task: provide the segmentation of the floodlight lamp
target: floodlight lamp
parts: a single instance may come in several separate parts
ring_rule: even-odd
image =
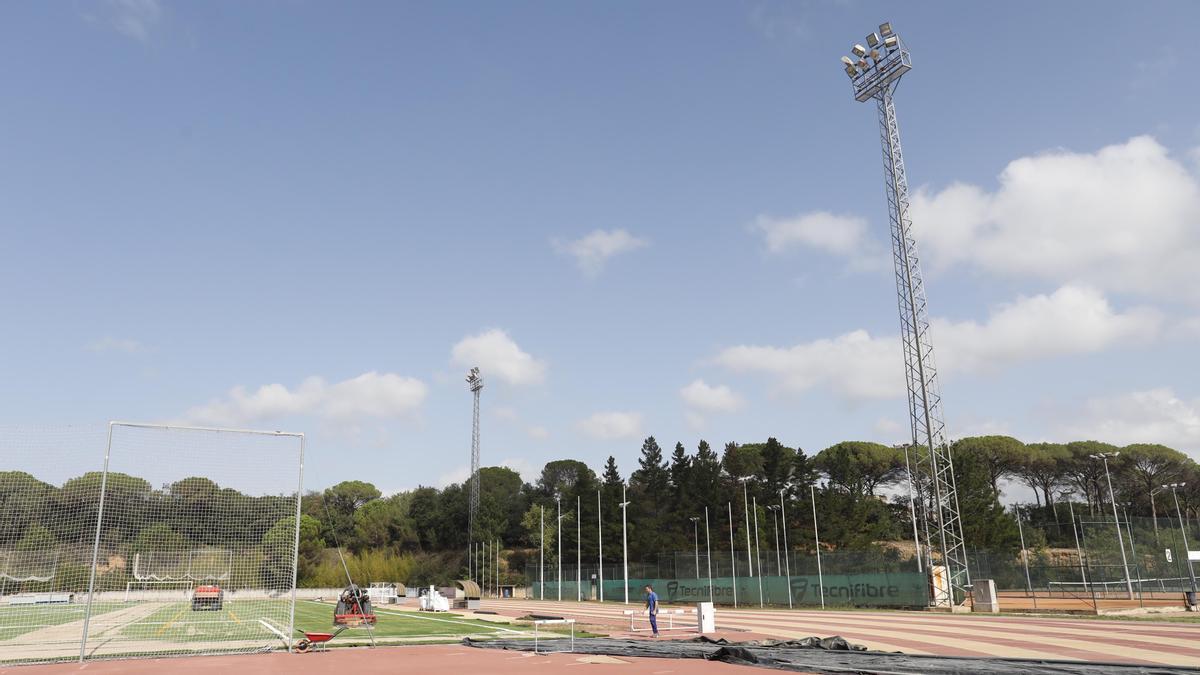
[[[884,46],[889,52],[895,50],[898,46],[898,37],[894,35],[887,38],[883,41]]]
[[[893,31],[890,22],[885,22],[879,25],[879,34],[886,38],[893,35]]]
[[[881,55],[878,49],[872,49],[870,52],[870,57],[873,61],[877,62],[881,60]]]
[[[851,78],[857,77],[858,72],[854,65],[848,65],[845,69],[846,74]]]
[[[880,38],[878,34],[873,32],[866,37],[866,42],[869,47],[874,47],[878,46],[880,42]]]
[[[867,53],[865,48],[859,44],[855,44],[852,48],[852,53],[859,57],[863,57]]]
[[[865,71],[869,66],[868,62],[864,59],[860,59],[857,63],[859,68]]]
[[[845,66],[849,67],[853,67],[854,63],[854,60],[847,56],[841,57],[841,61]]]

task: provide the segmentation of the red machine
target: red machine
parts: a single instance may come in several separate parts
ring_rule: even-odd
[[[223,590],[218,586],[214,584],[197,586],[193,593],[191,604],[192,611],[201,611],[205,610],[220,611],[223,605]]]
[[[376,617],[373,611],[367,592],[352,584],[345,588],[340,597],[334,612],[333,626],[338,627],[357,627],[365,624],[373,626],[376,622]]]

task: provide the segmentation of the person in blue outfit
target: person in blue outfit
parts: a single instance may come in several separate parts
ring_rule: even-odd
[[[658,597],[651,585],[646,585],[645,588],[646,595],[645,599],[647,612],[654,637],[658,637],[659,633],[656,620],[659,607],[658,602]]]

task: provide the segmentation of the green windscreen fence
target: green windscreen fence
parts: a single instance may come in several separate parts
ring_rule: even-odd
[[[710,585],[708,578],[630,578],[629,599],[641,601],[645,586],[650,585],[664,603],[691,603],[711,600],[720,605],[759,606],[788,606],[790,597],[792,606],[820,607],[822,594],[826,607],[924,607],[928,602],[928,581],[924,575],[909,572],[849,574],[747,577],[714,577]],[[563,582],[560,597],[558,584],[550,579],[543,586],[536,582],[532,586],[532,597],[553,600],[598,599],[599,591],[595,580],[585,579],[580,587],[572,580]],[[603,583],[603,597],[610,601],[623,599],[625,593],[624,580],[619,578],[615,580],[606,579]]]

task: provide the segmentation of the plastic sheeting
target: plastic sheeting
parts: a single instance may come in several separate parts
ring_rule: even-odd
[[[576,639],[574,651],[567,640],[540,640],[539,649],[546,652],[571,651],[579,654],[624,657],[699,658],[787,671],[826,673],[965,675],[996,673],[1023,675],[1166,675],[1200,673],[1200,669],[1164,666],[1144,666],[1108,663],[1044,660],[923,656],[871,651],[836,636],[827,638],[808,637],[800,640],[732,642],[701,637],[688,640],[635,640],[600,638]],[[475,647],[533,652],[534,644],[524,640],[474,641],[468,638],[463,644]]]

